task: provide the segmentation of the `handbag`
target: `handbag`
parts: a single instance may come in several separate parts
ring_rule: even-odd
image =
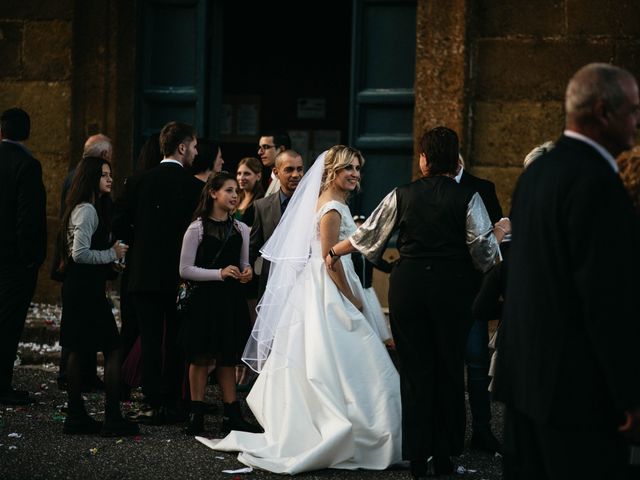
[[[177,313],[185,314],[189,308],[195,290],[199,284],[199,282],[187,280],[182,280],[178,287],[176,306]],[[213,260],[210,265],[213,267],[218,259],[230,235],[234,220],[230,217],[229,223],[224,240]]]

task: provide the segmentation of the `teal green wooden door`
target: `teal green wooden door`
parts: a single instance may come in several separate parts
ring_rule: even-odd
[[[169,121],[181,121],[195,126],[199,135],[208,135],[215,127],[208,118],[212,102],[219,101],[219,87],[210,83],[219,81],[219,72],[212,63],[217,63],[218,55],[211,59],[212,39],[217,33],[216,25],[215,4],[205,0],[142,0],[139,5],[140,31],[138,42],[138,74],[137,135],[135,140],[137,144],[152,133],[157,132]]]
[[[413,129],[416,35],[416,1],[354,0],[353,52],[350,125],[350,144],[363,152],[366,162],[363,172],[362,191],[351,208],[368,215],[382,198],[395,187],[411,180],[413,154]]]

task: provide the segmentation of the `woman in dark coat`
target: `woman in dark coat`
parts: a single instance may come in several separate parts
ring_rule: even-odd
[[[400,259],[394,266],[390,278],[389,300],[391,324],[400,364],[401,388],[403,416],[403,457],[411,462],[411,472],[414,478],[427,476],[427,458],[433,455],[433,468],[436,475],[451,473],[454,467],[449,456],[458,455],[463,451],[465,426],[464,381],[464,360],[466,340],[472,322],[471,305],[477,286],[477,270],[486,271],[500,259],[498,244],[510,229],[509,221],[504,218],[493,227],[479,194],[466,186],[457,184],[454,178],[458,169],[458,139],[456,133],[447,128],[437,127],[426,133],[421,140],[420,168],[424,177],[414,182],[397,188],[386,197],[362,226],[349,238],[335,245],[326,258],[327,267],[331,268],[339,256],[358,250],[363,253],[375,264],[381,256],[391,235],[397,230]]]

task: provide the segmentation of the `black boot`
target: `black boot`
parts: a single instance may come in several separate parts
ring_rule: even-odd
[[[205,403],[200,401],[191,401],[191,411],[188,424],[185,430],[184,430],[186,434],[192,436],[201,434],[205,431],[204,426],[204,415]]]
[[[68,404],[68,413],[63,426],[63,434],[96,434],[100,432],[101,424],[89,416],[86,411],[82,399],[79,400],[70,398]]]
[[[140,434],[139,425],[123,418],[120,409],[119,401],[113,402],[107,401],[105,408],[105,421],[100,431],[100,435],[104,437],[111,437],[132,436]]]
[[[448,456],[434,456],[433,459],[434,474],[435,476],[452,474],[454,470],[454,466],[451,460]]]
[[[238,401],[231,403],[224,403],[224,414],[222,428],[223,433],[227,433],[232,430],[249,432],[252,433],[262,433],[263,431],[259,426],[249,423],[242,417],[240,405]]]
[[[410,470],[413,480],[421,480],[426,478],[427,474],[428,464],[426,460],[410,460]]]

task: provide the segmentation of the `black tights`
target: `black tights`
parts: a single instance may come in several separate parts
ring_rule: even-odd
[[[120,416],[120,409],[119,405],[121,382],[121,372],[122,354],[119,349],[115,349],[104,353],[105,360],[104,379],[106,392],[105,413],[106,417],[116,417]],[[70,351],[67,363],[68,392],[69,402],[69,413],[81,413],[85,412],[82,398],[81,387],[82,368],[80,364],[82,356],[76,351]]]

